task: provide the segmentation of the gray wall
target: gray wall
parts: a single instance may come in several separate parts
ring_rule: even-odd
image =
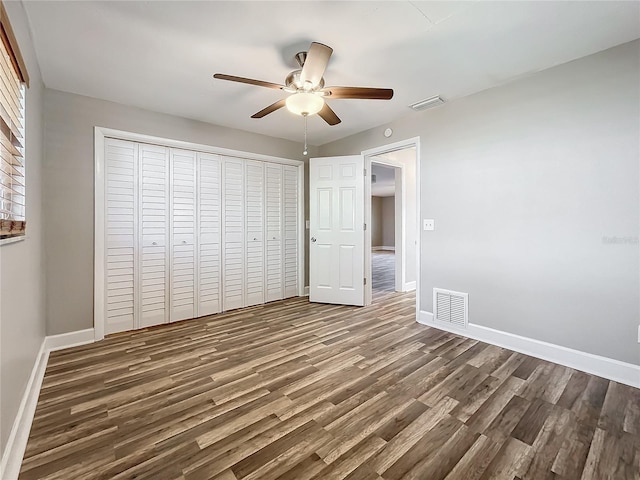
[[[371,246],[376,247],[385,245],[383,242],[383,227],[384,229],[383,221],[383,203],[384,197],[371,196]]]
[[[640,155],[640,41],[634,41],[441,106],[321,147],[322,155],[350,154],[415,136],[421,137],[421,218],[435,218],[435,232],[421,232],[421,309],[432,312],[432,288],[440,287],[469,293],[469,319],[472,323],[635,364],[640,364],[640,346],[637,342],[640,282],[638,237],[640,233],[639,159]],[[395,130],[392,139],[382,137],[386,126]]]
[[[26,133],[25,157],[26,179],[27,237],[24,241],[0,246],[0,451],[4,451],[19,405],[45,334],[43,255],[43,221],[41,188],[42,176],[42,97],[43,87],[22,4],[18,2],[4,2],[11,23],[30,77],[30,87],[26,93]]]
[[[48,317],[47,334],[59,334],[93,327],[94,180],[94,126],[98,126],[239,150],[302,160],[302,147],[297,143],[143,110],[114,103],[46,89],[44,105],[46,155],[44,165],[44,207],[46,236],[47,308]]]
[[[382,246],[395,246],[395,196],[390,196],[388,197],[382,197],[381,213],[382,223]]]

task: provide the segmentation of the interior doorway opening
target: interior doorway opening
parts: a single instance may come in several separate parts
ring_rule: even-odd
[[[371,275],[373,302],[378,297],[389,292],[402,291],[402,286],[395,280],[400,278],[399,265],[396,261],[396,245],[401,242],[400,231],[396,227],[400,222],[398,216],[400,203],[396,201],[396,176],[399,180],[401,176],[400,168],[385,165],[377,162],[372,157],[370,178],[371,186]]]
[[[381,147],[363,152],[367,174],[365,184],[365,217],[369,228],[365,237],[365,277],[371,279],[365,290],[365,304],[371,304],[375,299],[393,292],[409,292],[417,289],[419,270],[417,266],[419,261],[418,242],[419,237],[418,220],[418,205],[419,199],[418,181],[418,139],[412,139],[404,142]]]

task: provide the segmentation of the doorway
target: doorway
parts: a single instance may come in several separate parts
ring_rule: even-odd
[[[371,173],[366,176],[365,189],[365,216],[367,224],[371,226],[365,240],[365,276],[371,280],[365,287],[365,304],[370,304],[378,297],[394,292],[409,292],[417,289],[419,272],[419,245],[418,213],[419,197],[418,178],[419,139],[415,138],[363,152],[366,170]],[[382,241],[376,227],[382,229]],[[393,234],[389,230],[389,225],[393,225]]]
[[[373,299],[390,292],[401,291],[401,284],[395,280],[400,278],[399,264],[396,260],[396,244],[401,243],[400,231],[395,228],[399,223],[396,208],[401,206],[396,200],[396,177],[401,178],[400,168],[378,163],[373,156],[371,163],[371,257],[372,261],[371,276]]]
[[[395,267],[394,279],[395,291],[402,292],[419,291],[420,263],[420,234],[418,217],[420,201],[419,174],[420,142],[419,136],[405,140],[364,151],[359,155],[311,158],[309,162],[309,246],[309,300],[315,302],[360,306],[372,304],[371,182],[371,163],[393,168],[396,187],[394,205],[395,215],[394,219],[395,239],[393,263]],[[416,312],[419,312],[420,295],[416,295]]]

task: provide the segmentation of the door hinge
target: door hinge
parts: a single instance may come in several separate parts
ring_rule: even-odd
[[[368,284],[367,283],[367,281],[366,277],[362,280],[364,280],[364,285]]]
[[[363,169],[363,173],[366,178],[367,173],[366,169],[367,168]]]
[[[364,231],[366,231],[367,227],[366,223],[364,223]]]

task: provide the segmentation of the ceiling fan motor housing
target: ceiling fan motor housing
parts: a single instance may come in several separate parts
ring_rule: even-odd
[[[318,85],[313,85],[309,88],[305,88],[302,81],[301,82],[300,77],[302,70],[298,69],[291,72],[287,77],[285,81],[285,84],[287,88],[293,91],[313,91],[324,88],[324,78],[321,78]]]

